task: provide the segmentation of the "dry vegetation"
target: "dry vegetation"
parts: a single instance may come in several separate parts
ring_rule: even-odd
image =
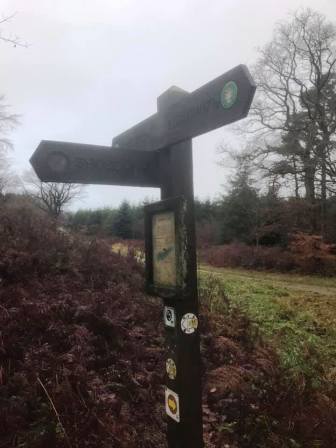
[[[199,252],[200,261],[218,267],[238,267],[242,268],[286,272],[293,272],[305,274],[316,274],[326,276],[332,276],[336,275],[336,245],[325,243],[321,237],[317,235],[309,235],[301,233],[296,233],[291,236],[290,242],[286,248],[275,246],[268,247],[266,246],[252,246],[241,243],[235,243],[219,246],[210,246],[202,247]]]

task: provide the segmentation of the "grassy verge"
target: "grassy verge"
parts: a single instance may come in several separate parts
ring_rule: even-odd
[[[287,370],[289,376],[301,377],[305,383],[309,382],[314,387],[324,384],[336,383],[336,279],[324,279],[315,277],[274,274],[228,269],[214,269],[208,266],[200,266],[200,287],[207,290],[207,295],[212,311],[225,314],[226,307],[223,298],[223,293],[227,296],[231,305],[238,307],[246,313],[252,322],[256,333],[267,339],[274,346],[278,353],[283,367]]]

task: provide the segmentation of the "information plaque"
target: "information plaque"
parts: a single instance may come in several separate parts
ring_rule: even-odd
[[[147,291],[152,294],[167,298],[180,298],[185,280],[185,259],[186,237],[184,218],[185,202],[182,198],[174,198],[147,205],[145,209],[146,269],[146,281]]]
[[[153,214],[152,221],[152,233],[153,255],[153,280],[154,284],[170,287],[176,287],[176,252],[175,248],[176,244],[175,231],[175,216],[174,212],[166,212],[162,213]]]

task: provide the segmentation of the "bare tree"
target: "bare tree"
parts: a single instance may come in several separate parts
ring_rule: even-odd
[[[69,205],[73,201],[82,197],[84,193],[83,186],[81,185],[70,183],[53,183],[41,182],[37,177],[34,172],[30,171],[24,175],[25,184],[27,184],[26,193],[34,199],[37,205],[55,219],[58,219],[65,207]]]
[[[19,178],[12,170],[10,160],[8,156],[8,150],[12,148],[12,144],[6,135],[19,123],[19,116],[11,112],[9,106],[5,103],[4,96],[0,96],[0,198],[3,199],[8,191],[19,184]],[[27,45],[17,35],[4,34],[2,31],[3,26],[14,18],[15,14],[0,17],[0,42],[11,44],[15,46],[21,46],[26,47]]]
[[[322,103],[326,93],[325,89],[335,73],[336,57],[335,49],[336,35],[336,27],[327,21],[324,16],[309,9],[296,12],[290,22],[279,24],[276,28],[272,41],[260,50],[260,57],[254,69],[254,77],[258,87],[256,99],[251,110],[254,132],[262,131],[266,133],[277,131],[281,132],[302,129],[302,123],[294,123],[292,117],[305,110],[312,121],[317,121],[318,116],[324,112]]]
[[[18,178],[12,171],[9,157],[8,152],[12,147],[12,143],[7,136],[9,132],[18,124],[18,116],[10,112],[9,106],[4,103],[4,96],[0,97],[0,198],[4,198],[8,190],[12,188],[18,184]]]
[[[16,13],[13,13],[13,14],[5,16],[3,15],[0,19],[0,41],[14,46],[15,47],[19,46],[22,47],[28,47],[27,43],[23,42],[21,38],[19,36],[10,34],[4,34],[1,30],[2,27],[9,22],[15,17]]]
[[[6,198],[6,194],[16,189],[20,184],[20,180],[16,173],[12,170],[10,161],[7,155],[0,153],[0,199],[2,200]]]
[[[9,132],[14,129],[17,125],[19,121],[19,116],[10,112],[10,108],[4,101],[4,96],[0,96],[0,154],[5,154],[7,150],[12,147],[10,140],[6,136]]]
[[[321,222],[325,222],[325,211],[327,195],[336,179],[336,142],[336,27],[322,15],[309,9],[304,9],[295,13],[290,21],[279,24],[276,28],[272,41],[260,50],[260,57],[254,69],[254,77],[258,86],[256,98],[251,109],[250,120],[247,127],[249,132],[254,135],[254,152],[258,160],[271,175],[287,176],[294,180],[296,194],[299,195],[300,185],[304,188],[307,200],[313,205],[318,195],[321,206]]]

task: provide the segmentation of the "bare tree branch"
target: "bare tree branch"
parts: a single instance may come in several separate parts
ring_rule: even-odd
[[[0,31],[0,41],[4,42],[5,43],[13,45],[14,47],[18,47],[16,46],[27,48],[28,44],[22,40],[19,36],[15,35],[9,35],[3,34],[1,30]],[[14,13],[6,16],[2,16],[0,20],[0,27],[5,24],[11,21],[16,15],[16,13]]]
[[[73,201],[83,196],[84,192],[84,187],[81,185],[69,183],[53,183],[41,182],[37,177],[33,171],[25,172],[24,180],[27,186],[26,193],[33,198],[38,206],[43,210],[50,214],[53,218],[57,219],[61,214],[66,206],[67,206]]]

